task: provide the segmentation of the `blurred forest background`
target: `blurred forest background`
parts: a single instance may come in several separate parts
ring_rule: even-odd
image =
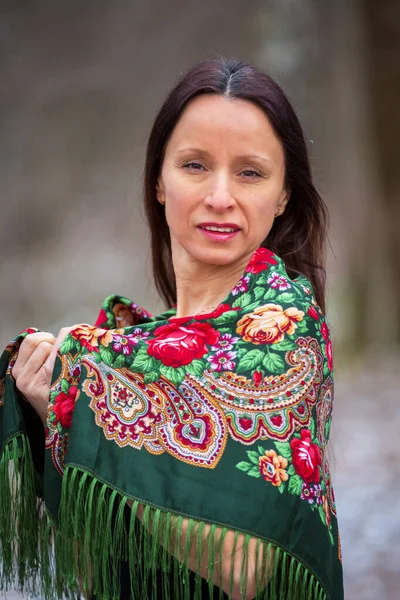
[[[328,204],[331,220],[328,266],[328,315],[334,335],[336,386],[333,433],[334,479],[342,541],[347,600],[395,600],[400,586],[400,470],[398,432],[400,422],[400,169],[398,164],[400,132],[400,2],[396,0],[227,0],[194,2],[190,0],[0,0],[0,346],[4,346],[20,330],[31,325],[56,334],[63,325],[94,321],[104,296],[114,293],[126,295],[153,311],[162,308],[151,281],[149,243],[141,203],[142,174],[146,140],[158,107],[181,72],[200,60],[221,55],[248,60],[269,72],[285,89],[298,112],[308,140],[316,184]]]

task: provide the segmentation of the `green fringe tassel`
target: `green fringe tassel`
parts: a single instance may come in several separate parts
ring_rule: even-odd
[[[28,593],[34,593],[38,590],[35,575],[39,567],[39,563],[37,551],[39,539],[38,523],[39,519],[39,506],[40,502],[36,495],[39,484],[39,480],[34,469],[30,448],[25,436],[12,437],[5,445],[0,463],[0,531],[1,565],[0,590],[5,590],[12,586],[20,590],[24,589]],[[19,490],[24,490],[22,495]]]
[[[48,512],[40,494],[40,479],[34,468],[29,442],[25,434],[20,433],[5,442],[0,459],[0,592],[6,592],[13,589],[29,597],[35,596],[47,600],[58,598],[66,600],[80,600],[79,589],[74,593],[67,588],[63,588],[56,576],[54,557],[54,541],[56,530],[54,521]]]
[[[38,484],[28,443],[24,435],[19,435],[6,443],[0,462],[0,592],[15,588],[29,595],[37,595],[45,600],[78,599],[82,590],[88,599],[94,593],[96,600],[120,600],[120,562],[126,562],[130,576],[131,596],[133,600],[147,600],[148,583],[156,597],[159,583],[158,575],[162,572],[162,596],[167,600],[201,600],[205,578],[212,598],[216,588],[220,600],[225,593],[231,599],[279,600],[328,600],[327,595],[317,578],[302,563],[282,549],[258,538],[255,550],[255,590],[249,563],[250,548],[254,549],[254,541],[249,534],[233,533],[227,528],[174,514],[149,505],[142,506],[137,499],[132,500],[82,469],[67,466],[63,478],[58,527],[54,523],[37,494]],[[224,543],[229,535],[233,541],[228,586],[226,582],[226,556],[224,564]],[[223,590],[223,575],[228,589]],[[143,509],[139,520],[138,509]],[[194,584],[191,589],[190,578]]]

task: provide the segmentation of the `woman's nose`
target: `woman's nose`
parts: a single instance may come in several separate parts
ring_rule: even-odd
[[[207,205],[217,211],[222,211],[226,210],[230,208],[234,205],[235,201],[230,189],[229,182],[226,177],[222,177],[215,180],[211,190],[205,199]]]

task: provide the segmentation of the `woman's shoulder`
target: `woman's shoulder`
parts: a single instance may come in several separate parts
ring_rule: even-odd
[[[261,247],[253,256],[239,283],[232,292],[232,308],[240,308],[249,311],[261,311],[267,307],[277,312],[284,311],[293,312],[295,308],[303,312],[301,316],[308,320],[308,318],[326,320],[325,315],[318,303],[311,283],[305,275],[299,275],[295,278],[289,277],[284,260],[274,253]]]
[[[246,282],[248,289],[237,296],[232,306],[241,309],[236,317],[227,315],[226,320],[232,319],[235,330],[235,335],[239,334],[240,343],[246,342],[246,352],[254,350],[250,356],[255,357],[267,364],[272,365],[271,357],[275,358],[276,365],[286,365],[287,352],[305,344],[313,346],[320,357],[318,361],[326,377],[332,372],[332,347],[330,327],[323,311],[317,301],[310,281],[303,274],[292,279],[288,274],[283,260],[274,254],[268,256],[268,266],[265,262],[256,264],[255,272],[246,274]],[[266,352],[268,359],[261,357]]]

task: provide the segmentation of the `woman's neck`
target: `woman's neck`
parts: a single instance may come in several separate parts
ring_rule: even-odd
[[[177,304],[176,317],[182,317],[194,315],[204,312],[210,312],[216,308],[226,297],[235,286],[240,278],[249,260],[247,256],[239,262],[233,264],[223,265],[217,265],[202,263],[176,256],[173,262],[176,279],[177,295]]]

